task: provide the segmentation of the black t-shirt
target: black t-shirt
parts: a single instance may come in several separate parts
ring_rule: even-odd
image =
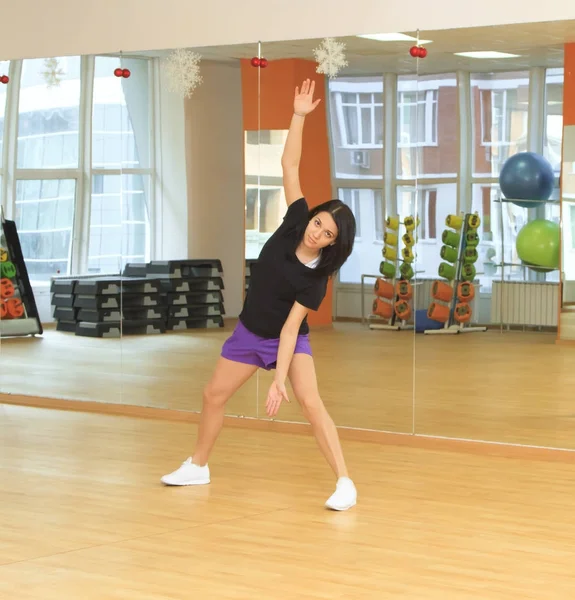
[[[305,199],[301,198],[289,206],[282,224],[268,240],[261,250],[258,260],[251,265],[250,274],[250,283],[242,311],[239,317],[244,326],[253,333],[261,337],[273,339],[279,337],[283,326],[293,306],[296,301],[311,310],[317,310],[324,298],[327,290],[328,277],[303,264],[296,256],[298,230],[305,227],[309,220],[309,209]],[[306,317],[302,322],[299,333],[304,334],[310,332]]]

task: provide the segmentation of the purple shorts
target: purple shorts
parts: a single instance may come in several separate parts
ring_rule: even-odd
[[[269,339],[258,336],[249,331],[239,320],[233,333],[224,343],[222,349],[221,356],[229,360],[242,363],[249,364],[268,370],[274,369],[276,365],[279,346],[279,338]],[[308,334],[298,336],[295,347],[294,354],[301,353],[312,355],[312,353]]]

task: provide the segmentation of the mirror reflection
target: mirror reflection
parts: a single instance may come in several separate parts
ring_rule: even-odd
[[[419,177],[422,190],[431,197],[422,210],[422,235],[417,246],[418,264],[429,278],[427,328],[416,337],[415,366],[416,434],[559,447],[573,447],[567,408],[570,375],[564,349],[556,345],[559,299],[560,192],[565,70],[563,44],[549,46],[547,24],[530,24],[528,44],[521,26],[426,32],[420,34],[429,40],[427,57],[419,62],[418,93],[430,115],[422,122],[423,149]],[[565,32],[554,23],[558,40]]]
[[[95,274],[119,274],[122,259],[119,182],[112,183],[113,194],[104,200],[103,174],[108,167],[120,173],[122,136],[119,130],[124,101],[110,66],[102,64],[103,57],[66,56],[17,60],[2,63],[0,102],[3,118],[0,124],[3,225],[2,254],[3,299],[2,322],[2,372],[1,391],[5,393],[79,400],[121,402],[121,351],[118,343],[103,344],[94,338],[90,324],[79,330],[79,313],[98,308],[94,292],[95,283],[86,277]],[[115,301],[120,297],[116,286]]]

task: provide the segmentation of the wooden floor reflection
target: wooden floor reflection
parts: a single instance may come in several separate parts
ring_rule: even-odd
[[[333,329],[312,331],[312,343],[322,395],[338,426],[412,433],[414,422],[416,433],[479,440],[575,448],[575,410],[572,397],[575,386],[575,347],[555,345],[555,334],[492,331],[464,336],[427,336],[406,332],[373,331],[354,323],[336,323]],[[202,388],[210,376],[222,344],[234,324],[222,329],[109,339],[91,339],[48,330],[41,339],[2,340],[0,372],[0,392],[127,404],[195,411],[200,409]],[[230,402],[227,414],[265,417],[264,402],[273,374],[261,371]],[[281,408],[280,419],[303,421],[296,402]]]

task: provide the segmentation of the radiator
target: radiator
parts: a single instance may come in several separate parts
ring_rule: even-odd
[[[508,282],[494,281],[492,285],[491,314],[491,322],[495,324],[537,326],[547,326],[556,327],[558,323],[559,284],[550,282]]]

